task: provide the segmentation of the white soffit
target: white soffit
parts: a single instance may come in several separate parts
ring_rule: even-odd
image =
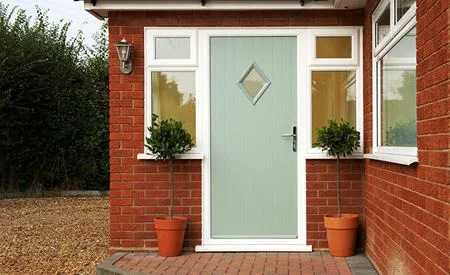
[[[138,11],[141,10],[295,10],[328,9],[363,9],[367,0],[304,0],[304,5],[301,5],[302,0],[289,0],[279,1],[257,0],[236,1],[228,0],[205,0],[204,7],[201,0],[176,0],[172,1],[132,0],[97,0],[94,6],[91,0],[84,0],[84,8],[99,18],[107,18],[109,11],[130,10]]]

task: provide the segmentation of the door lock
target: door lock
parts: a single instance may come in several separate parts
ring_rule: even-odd
[[[292,133],[288,134],[282,134],[281,137],[292,137],[293,145],[292,149],[295,153],[297,150],[297,130],[296,126],[293,126],[292,129]]]

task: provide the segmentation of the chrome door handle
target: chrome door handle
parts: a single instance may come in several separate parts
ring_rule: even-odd
[[[296,126],[293,126],[292,131],[292,133],[290,134],[282,134],[281,137],[292,137],[293,139],[293,145],[292,149],[295,153],[296,152],[297,146],[297,135]]]

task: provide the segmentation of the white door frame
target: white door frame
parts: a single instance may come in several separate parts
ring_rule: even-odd
[[[306,159],[332,159],[316,148],[312,148],[310,135],[312,131],[311,126],[312,111],[311,100],[311,71],[316,70],[352,70],[356,71],[357,91],[356,95],[357,115],[357,129],[361,134],[361,148],[363,144],[363,111],[362,34],[363,27],[357,26],[318,27],[310,26],[308,27],[253,27],[249,28],[235,27],[226,28],[206,27],[145,27],[145,68],[144,72],[145,98],[145,121],[144,130],[147,134],[147,127],[151,121],[151,91],[148,79],[152,70],[196,71],[196,101],[197,149],[178,157],[184,159],[203,159],[202,164],[202,245],[196,246],[196,251],[311,251],[312,247],[307,244],[306,213]],[[210,38],[217,36],[237,37],[242,36],[284,36],[297,37],[297,154],[298,226],[297,239],[211,239],[210,155]],[[191,36],[191,48],[195,51],[192,60],[189,66],[176,60],[170,60],[156,67],[152,62],[153,44],[155,35],[166,36],[168,34],[178,36]],[[315,58],[315,36],[338,36],[352,36],[352,58],[335,60],[331,59],[321,60]],[[146,154],[139,154],[138,159],[154,159],[154,157]]]
[[[205,153],[202,166],[202,245],[196,247],[196,252],[225,251],[303,251],[308,252],[312,251],[312,247],[306,243],[306,163],[305,157],[307,146],[306,147],[307,112],[308,108],[307,93],[298,91],[307,91],[307,42],[308,30],[304,28],[233,28],[223,29],[215,28],[213,29],[199,29],[199,63],[198,74],[200,79],[198,90],[199,94],[197,104],[199,110],[200,108],[204,137],[204,147]],[[210,46],[210,37],[223,37],[224,36],[236,37],[241,36],[284,36],[297,37],[297,134],[298,138],[297,163],[297,184],[298,198],[297,202],[298,224],[297,239],[212,239],[211,234],[211,214],[210,157]]]

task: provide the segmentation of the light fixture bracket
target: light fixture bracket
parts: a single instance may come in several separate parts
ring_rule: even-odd
[[[127,42],[125,38],[123,38],[120,42],[115,44],[117,50],[118,58],[120,62],[120,71],[124,74],[130,74],[132,71],[133,67],[131,57],[132,52],[132,48],[131,44]]]

